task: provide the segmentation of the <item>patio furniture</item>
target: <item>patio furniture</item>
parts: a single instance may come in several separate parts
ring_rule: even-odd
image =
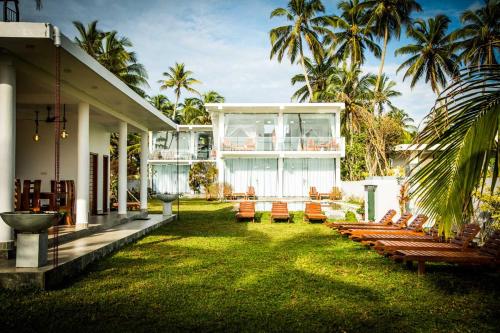
[[[232,145],[231,141],[227,138],[224,138],[223,143],[223,150],[232,150]]]
[[[318,150],[318,146],[316,144],[314,139],[310,138],[307,139],[306,149],[304,150],[309,151],[316,151]]]
[[[249,139],[246,139],[245,144],[243,148],[243,150],[246,150],[251,151],[256,150],[256,146],[255,139],[251,138],[247,138]]]
[[[246,200],[247,198],[247,194],[243,192],[236,192],[232,193],[232,195],[233,199],[237,199],[240,198]]]
[[[404,234],[413,235],[423,235],[423,225],[428,221],[428,217],[420,213],[413,221],[410,225],[405,228],[395,227],[398,229],[372,229],[346,230],[345,235],[349,235],[349,238],[355,241],[367,240],[371,240],[374,238],[370,235],[381,234],[399,234],[406,235]]]
[[[49,199],[49,210],[54,211],[56,210],[65,212],[65,224],[70,225],[74,224],[75,212],[75,185],[73,180],[62,180],[57,183],[53,180],[51,182],[51,192],[47,192],[40,194],[44,198]],[[56,185],[57,189],[58,196],[56,199]]]
[[[331,228],[335,229],[339,228],[343,226],[355,226],[370,225],[377,226],[388,225],[392,224],[392,218],[396,215],[396,211],[392,209],[391,209],[383,216],[379,222],[341,222],[327,223],[326,225]]]
[[[290,223],[290,216],[288,211],[288,207],[286,202],[273,202],[272,204],[271,217],[271,223],[275,222],[277,220],[285,220]]]
[[[249,186],[246,194],[246,198],[249,199],[256,199],[256,195],[255,190],[253,186]]]
[[[234,197],[233,196],[232,189],[228,186],[224,186],[223,193],[225,199],[228,200],[233,200]]]
[[[317,191],[316,187],[310,187],[309,193],[309,197],[313,200],[317,200],[319,197],[319,193]]]
[[[486,265],[490,265],[494,266],[500,264],[500,231],[495,231],[488,239],[484,245],[477,250],[465,251],[459,252],[431,250],[397,250],[391,258],[396,261],[402,261],[410,265],[415,261],[418,263],[418,274],[421,275],[425,274],[425,262],[437,262],[461,264]]]
[[[374,246],[378,240],[383,240],[400,241],[423,242],[427,242],[440,241],[440,238],[437,229],[433,227],[427,232],[420,234],[393,234],[385,233],[369,234],[361,236],[361,242],[363,245]]]
[[[304,216],[304,221],[306,222],[315,221],[319,221],[324,222],[327,220],[327,216],[322,212],[320,203],[307,202],[305,207]]]
[[[236,220],[239,221],[243,219],[251,219],[252,222],[255,222],[255,202],[247,201],[241,201],[239,205],[239,209],[237,213],[236,214]]]
[[[470,249],[470,243],[479,232],[481,227],[475,223],[465,225],[462,231],[455,236],[450,242],[440,242],[436,241],[426,242],[402,241],[380,240],[375,243],[374,250],[383,255],[391,255],[398,250],[428,250],[451,251],[465,251]]]
[[[19,211],[21,210],[22,196],[21,183],[20,179],[15,179],[15,186],[14,199],[14,203],[15,211]]]
[[[342,233],[346,230],[370,230],[374,229],[381,230],[395,230],[405,228],[407,225],[412,216],[412,214],[407,212],[400,216],[400,217],[397,221],[387,225],[365,225],[365,224],[357,226],[358,225],[351,225],[341,226],[339,227],[340,233]]]
[[[41,180],[33,180],[35,181],[28,180],[24,180],[23,185],[23,189],[21,205],[21,210],[25,211],[29,211],[40,212],[41,208],[40,198],[41,188]]]

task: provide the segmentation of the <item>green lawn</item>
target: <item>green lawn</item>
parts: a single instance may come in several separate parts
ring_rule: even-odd
[[[181,219],[162,228],[138,242],[93,265],[82,277],[58,290],[48,291],[0,292],[0,331],[93,331],[215,331],[320,331],[421,332],[438,331],[449,332],[498,331],[500,312],[500,295],[499,274],[488,270],[459,269],[451,266],[431,265],[423,277],[368,250],[358,244],[340,237],[323,225],[302,223],[301,214],[295,214],[295,223],[270,224],[267,213],[260,217],[260,223],[234,223],[231,204],[212,203],[192,200],[181,203]]]

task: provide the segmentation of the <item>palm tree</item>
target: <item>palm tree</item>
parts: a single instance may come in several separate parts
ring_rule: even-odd
[[[396,121],[396,122],[404,131],[408,132],[413,133],[417,131],[417,128],[414,124],[414,119],[410,117],[408,113],[401,109],[394,107],[387,114],[387,116],[391,118]]]
[[[358,2],[360,0],[351,0],[347,1],[341,1],[337,6],[342,12],[340,16],[335,15],[329,18],[328,22],[332,27],[339,31],[328,33],[325,37],[325,44],[330,46],[330,53],[335,53],[336,57],[340,59],[345,59],[350,58],[351,64],[358,65],[362,65],[365,60],[365,50],[368,48],[376,57],[380,57],[381,52],[380,48],[374,40],[374,34],[373,27],[369,25],[369,19],[366,13],[366,4]]]
[[[304,49],[304,42],[306,43],[314,58],[319,61],[323,55],[323,49],[318,36],[327,32],[323,26],[326,22],[326,17],[317,15],[324,12],[325,8],[320,0],[290,0],[288,4],[287,8],[278,8],[272,11],[270,18],[284,16],[291,24],[274,28],[270,31],[271,51],[270,58],[277,56],[278,61],[281,62],[285,52],[293,65],[298,57],[303,71],[307,88],[309,92],[309,96],[313,97],[313,90],[310,83],[305,62]]]
[[[223,103],[225,102],[225,98],[217,92],[215,91],[209,91],[202,94],[202,99],[204,104],[209,103]]]
[[[166,95],[159,94],[149,97],[148,96],[148,101],[157,109],[167,116],[172,118],[173,109],[173,105]]]
[[[483,7],[476,10],[467,10],[461,16],[461,20],[464,26],[453,33],[454,38],[461,39],[457,44],[458,48],[463,51],[459,56],[461,60],[470,65],[489,65],[498,64],[495,53],[499,53],[500,47],[500,2],[497,0],[488,0]]]
[[[199,92],[192,87],[193,84],[197,84],[202,83],[192,77],[193,72],[185,69],[185,65],[182,63],[175,63],[174,67],[169,67],[169,72],[164,72],[163,75],[165,78],[164,80],[160,80],[157,82],[162,83],[160,89],[164,89],[173,88],[176,98],[174,103],[174,107],[173,111],[172,118],[175,119],[181,93],[182,89],[192,93],[199,94]]]
[[[327,84],[329,77],[337,71],[338,60],[334,57],[323,57],[319,63],[306,57],[305,62],[306,67],[311,86],[315,96],[310,96],[307,85],[302,86],[292,95],[292,99],[302,102],[313,99],[318,101],[317,96],[326,89]],[[292,85],[305,82],[305,78],[304,74],[298,74],[292,77],[291,82]]]
[[[421,11],[422,9],[420,5],[414,0],[369,0],[365,2],[369,9],[367,13],[370,19],[369,27],[374,22],[374,30],[377,36],[383,38],[383,44],[379,69],[377,79],[374,88],[377,91],[383,75],[383,71],[388,42],[393,37],[399,40],[402,25],[407,24],[411,21],[410,16],[413,11]],[[374,108],[377,102],[374,99]]]
[[[410,180],[414,197],[419,197],[419,207],[427,214],[438,221],[440,229],[449,235],[452,226],[459,226],[469,221],[473,215],[473,193],[484,186],[486,178],[491,178],[490,191],[494,190],[499,173],[499,145],[498,141],[500,122],[500,69],[498,65],[484,65],[464,70],[448,88],[442,92],[429,116],[428,121],[416,139],[416,143],[425,144],[429,147],[435,147],[432,154],[420,154],[419,163],[411,175]]]
[[[411,57],[400,65],[397,72],[404,68],[409,67],[404,75],[403,80],[411,76],[412,77],[411,88],[425,75],[425,83],[430,82],[433,91],[438,94],[440,87],[445,87],[447,80],[447,76],[453,76],[457,74],[458,62],[458,58],[453,52],[452,36],[446,34],[450,21],[448,17],[444,15],[437,15],[436,17],[430,18],[426,21],[419,19],[415,20],[414,25],[407,30],[407,35],[415,41],[415,44],[411,44],[400,48],[395,51],[395,55],[411,55]]]
[[[397,83],[391,80],[383,73],[379,84],[377,88],[378,77],[372,76],[369,77],[369,82],[372,86],[373,102],[378,110],[380,116],[384,111],[386,105],[390,110],[394,109],[391,99],[395,97],[401,96],[400,92],[394,89]]]
[[[75,42],[85,51],[94,58],[97,58],[102,51],[102,41],[106,35],[101,30],[97,29],[97,25],[98,21],[94,20],[85,27],[80,21],[73,21],[73,24],[77,30],[80,36],[75,38]]]

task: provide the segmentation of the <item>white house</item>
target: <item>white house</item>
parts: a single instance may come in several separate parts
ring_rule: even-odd
[[[142,134],[141,189],[141,209],[147,210],[147,175],[148,131],[173,129],[176,125],[61,33],[57,27],[42,23],[13,23],[0,23],[0,147],[0,212],[14,211],[14,180],[42,180],[42,192],[50,191],[50,181],[54,179],[55,161],[55,135],[61,135],[60,152],[60,179],[74,180],[76,189],[76,225],[85,228],[91,214],[109,210],[109,174],[110,134],[118,131],[120,139],[119,152],[118,214],[127,214],[127,160],[126,143],[127,133],[138,133]],[[4,222],[0,220],[0,249],[11,250],[13,241],[13,232]],[[54,133],[54,115],[58,90],[60,94],[61,133]],[[55,79],[60,72],[60,80]],[[56,87],[59,81],[60,90]],[[63,129],[68,136],[62,134]]]

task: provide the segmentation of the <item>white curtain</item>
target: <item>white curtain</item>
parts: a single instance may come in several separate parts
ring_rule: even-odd
[[[159,193],[177,193],[177,164],[164,164],[162,165],[153,165],[153,190]],[[179,189],[180,193],[189,193],[190,191],[188,181],[190,166],[188,165],[179,165]]]
[[[278,192],[277,181],[278,181],[277,168],[277,159],[264,159],[266,158],[242,159],[225,159],[224,178],[224,182],[228,183],[232,186],[233,192],[237,192],[242,193],[246,192],[249,186],[254,186],[257,196],[266,197],[277,196]]]
[[[318,159],[309,158],[307,159],[284,159],[283,190],[283,196],[287,197],[291,197],[295,196],[304,197],[308,196],[309,190],[313,185],[320,192],[325,193],[330,192],[335,185],[335,159]]]

